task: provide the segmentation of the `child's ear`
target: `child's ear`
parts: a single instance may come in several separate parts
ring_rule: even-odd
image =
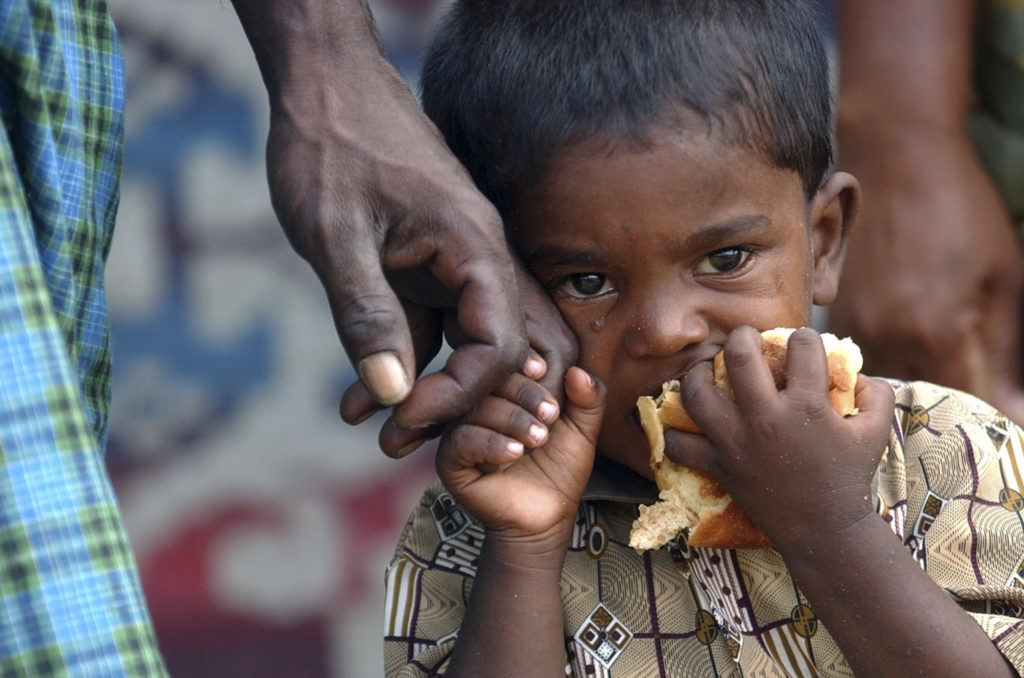
[[[846,249],[847,237],[856,220],[860,202],[860,187],[858,182],[850,173],[836,172],[829,176],[817,191],[810,204],[810,233],[814,268],[813,277],[813,303],[819,305],[829,305],[836,297]]]

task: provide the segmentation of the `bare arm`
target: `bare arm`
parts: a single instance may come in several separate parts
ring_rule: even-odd
[[[593,464],[595,443],[604,408],[604,387],[574,367],[566,375],[566,406],[562,417],[551,423],[549,436],[531,440],[527,433],[530,421],[523,418],[523,408],[512,404],[523,392],[522,387],[509,388],[504,398],[489,397],[442,440],[437,461],[438,473],[451,495],[485,526],[485,537],[473,589],[446,676],[565,676],[566,657],[560,587],[561,573],[580,500]],[[522,444],[512,452],[507,443],[513,439]]]
[[[888,439],[893,413],[893,393],[888,383],[862,376],[858,380],[856,399],[859,415],[843,419],[832,410],[827,397],[827,368],[822,344],[812,330],[798,330],[790,338],[786,387],[779,393],[761,356],[759,334],[749,327],[735,330],[724,348],[726,365],[736,397],[735,405],[721,396],[713,386],[707,365],[689,373],[683,384],[684,405],[709,437],[675,433],[666,440],[671,458],[718,478],[738,503],[772,539],[798,585],[847,658],[856,675],[885,677],[966,675],[1009,676],[1016,675],[981,626],[928,577],[873,508],[871,482]]]
[[[530,544],[537,550],[527,553],[522,543],[505,541],[488,530],[481,553],[472,593],[446,675],[451,677],[506,676],[564,676],[566,660],[560,588],[561,571],[568,545],[568,532],[551,540]]]
[[[363,384],[349,392],[342,404],[342,416],[351,423],[363,419],[379,405],[398,404],[381,446],[395,456],[438,431],[437,425],[455,418],[525,363],[528,347],[523,308],[544,321],[532,323],[536,348],[547,360],[555,385],[573,357],[574,343],[550,303],[531,286],[520,286],[497,212],[476,188],[419,107],[405,83],[381,55],[374,37],[370,13],[363,0],[233,0],[267,87],[272,115],[266,161],[273,205],[294,249],[310,263],[324,285],[341,341]],[[441,372],[413,381],[438,350],[445,316],[462,340]]]
[[[1021,257],[1008,215],[992,183],[979,162],[969,137],[967,114],[971,93],[973,2],[958,0],[840,0],[837,7],[840,44],[840,88],[838,112],[839,164],[859,178],[865,195],[860,219],[850,238],[840,295],[829,311],[834,332],[852,335],[863,347],[868,372],[903,378],[920,378],[967,390],[999,406],[1018,422],[1024,419],[1019,381]]]
[[[825,544],[819,538],[807,544],[780,545],[779,549],[795,580],[832,636],[840,646],[856,675],[901,678],[912,676],[969,676],[1011,677],[1017,674],[975,620],[956,604],[951,596],[937,586],[907,551],[880,516],[871,513]]]

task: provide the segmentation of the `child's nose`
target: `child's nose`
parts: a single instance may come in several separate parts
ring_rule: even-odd
[[[691,345],[705,340],[708,335],[708,326],[703,316],[675,295],[649,300],[634,317],[634,321],[626,336],[626,353],[632,358],[671,356]]]

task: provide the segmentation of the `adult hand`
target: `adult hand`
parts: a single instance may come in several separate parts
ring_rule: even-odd
[[[577,355],[576,339],[547,295],[530,273],[522,266],[518,259],[513,259],[520,294],[520,306],[524,316],[531,352],[522,370],[526,376],[537,381],[561,403],[563,397],[564,376],[569,367],[575,363]],[[415,416],[421,398],[428,407],[434,392],[417,387],[406,402],[396,407],[391,417],[382,425],[379,436],[380,448],[392,456],[403,457],[427,440],[441,434],[444,429],[444,423],[457,417],[459,412],[427,426],[418,426]],[[426,340],[431,327],[443,326],[448,343],[457,348],[465,345],[468,340],[452,312],[446,312],[439,320],[426,317],[427,310],[408,307],[411,312],[419,312],[418,320],[410,315],[410,326],[414,337],[419,336]],[[342,418],[351,423],[357,423],[377,410],[378,406],[361,382],[356,382],[344,394],[341,405]],[[472,398],[469,406],[475,405],[481,398]]]
[[[1024,396],[1020,389],[1021,254],[1007,212],[972,148],[966,116],[972,99],[972,32],[975,4],[958,0],[840,0],[837,4],[840,76],[837,134],[841,166],[859,177],[864,196],[862,216],[851,234],[840,294],[828,313],[834,332],[851,335],[863,349],[866,371],[887,376],[925,379],[969,391],[995,404],[1017,421],[1024,421]]]
[[[843,166],[859,177],[865,196],[863,212],[849,242],[841,292],[829,312],[832,331],[854,337],[864,353],[866,371],[893,377],[928,380],[965,390],[993,403],[1016,421],[1024,423],[1024,410],[1019,383],[1022,260],[1016,237],[1004,207],[967,144],[939,139],[875,153],[867,144],[856,144],[849,136],[843,156]]]
[[[344,398],[341,411],[347,421],[358,421],[375,411],[366,394],[382,407],[404,402],[392,415],[394,435],[381,439],[386,452],[397,455],[436,432],[438,425],[461,414],[512,373],[522,368],[529,352],[520,289],[497,212],[479,192],[420,109],[405,83],[381,55],[373,38],[368,8],[358,0],[274,2],[233,0],[255,52],[270,96],[271,124],[267,147],[268,176],[274,209],[294,249],[311,264],[324,286],[340,339],[364,386]],[[561,322],[548,323],[536,337],[537,350],[549,360],[549,374],[558,380],[572,356],[561,353],[572,341]],[[440,348],[445,315],[451,330],[461,338],[443,370],[414,382],[415,377]],[[531,289],[527,312],[551,319],[557,312],[541,305]]]

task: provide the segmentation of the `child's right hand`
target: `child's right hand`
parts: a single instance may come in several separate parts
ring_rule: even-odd
[[[436,460],[438,474],[452,496],[491,532],[498,532],[511,539],[555,536],[570,529],[593,465],[596,441],[604,410],[606,387],[577,366],[568,370],[565,377],[566,404],[560,417],[553,421],[547,434],[531,438],[529,430],[541,422],[533,412],[539,412],[539,402],[554,402],[541,385],[515,374],[442,437]]]

